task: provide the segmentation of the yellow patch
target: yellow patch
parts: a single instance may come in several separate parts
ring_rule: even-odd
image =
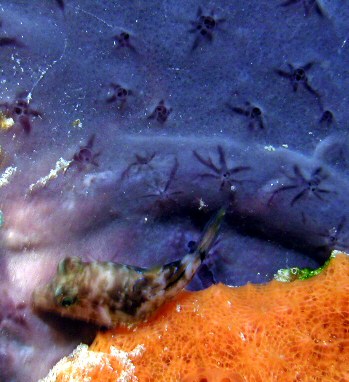
[[[11,128],[12,128],[15,123],[13,118],[9,117],[5,114],[1,112],[0,113],[0,129],[5,131],[10,129]]]

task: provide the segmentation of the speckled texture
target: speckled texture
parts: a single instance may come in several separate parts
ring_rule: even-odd
[[[0,208],[5,222],[0,229],[0,268],[1,310],[0,323],[0,378],[9,381],[34,381],[46,374],[50,366],[87,337],[93,337],[93,329],[31,312],[30,297],[33,289],[51,278],[60,259],[75,255],[87,260],[110,260],[140,266],[160,264],[183,257],[189,241],[196,240],[208,216],[224,204],[228,211],[220,242],[214,246],[207,265],[215,280],[234,285],[270,280],[277,269],[292,266],[316,266],[326,258],[332,248],[345,249],[349,248],[348,207],[348,106],[349,75],[348,26],[349,8],[345,0],[321,1],[323,16],[311,8],[305,16],[304,0],[282,7],[283,1],[135,1],[132,5],[119,1],[74,1],[34,0],[29,3],[8,0],[0,2],[0,164]],[[191,287],[197,289],[210,278],[195,279]],[[199,37],[197,27],[206,28],[204,37]],[[42,179],[48,180],[42,189]]]
[[[182,258],[163,265],[150,268],[144,268],[112,262],[101,261],[85,262],[77,257],[67,257],[59,263],[56,274],[50,282],[35,289],[33,293],[32,303],[35,311],[55,313],[60,316],[87,322],[91,322],[103,327],[109,328],[121,325],[125,326],[138,324],[154,314],[164,303],[173,298],[187,287],[205,259],[211,248],[215,243],[226,211],[221,208],[208,224],[194,249]]]

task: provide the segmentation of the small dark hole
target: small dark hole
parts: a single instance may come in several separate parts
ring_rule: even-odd
[[[295,72],[295,77],[297,81],[303,80],[305,77],[305,73],[304,69],[300,68],[299,70],[298,68]]]
[[[333,117],[333,115],[331,111],[327,110],[323,113],[322,120],[325,121],[332,121]]]
[[[216,24],[215,20],[211,17],[206,17],[204,21],[205,26],[209,29],[214,29],[216,25]]]
[[[254,117],[252,118],[260,116],[262,114],[261,110],[257,107],[254,107],[251,112],[251,117]]]

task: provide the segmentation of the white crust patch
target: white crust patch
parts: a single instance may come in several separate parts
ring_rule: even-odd
[[[62,359],[53,367],[45,378],[39,380],[38,382],[56,382],[59,375],[66,372],[66,376],[70,379],[64,379],[68,382],[89,382],[92,380],[87,376],[88,372],[92,371],[95,367],[100,366],[113,370],[110,360],[111,357],[116,359],[119,363],[123,365],[124,369],[121,374],[116,380],[116,382],[138,382],[138,379],[135,375],[135,367],[131,359],[140,356],[144,353],[145,349],[144,345],[138,345],[130,352],[126,352],[113,346],[110,347],[110,354],[102,352],[97,352],[88,350],[88,346],[84,344],[80,344],[70,355]]]

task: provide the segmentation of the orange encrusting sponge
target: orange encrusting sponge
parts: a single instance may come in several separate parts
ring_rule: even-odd
[[[308,280],[285,283],[273,281],[265,285],[247,285],[243,287],[233,288],[220,284],[199,292],[184,292],[161,308],[150,320],[133,328],[120,327],[98,334],[88,353],[103,355],[108,362],[89,371],[85,368],[84,377],[90,377],[92,381],[106,382],[125,381],[241,382],[290,381],[331,381],[342,382],[349,381],[349,255],[338,254],[321,274]],[[70,377],[66,374],[55,380],[68,381]],[[84,381],[83,377],[74,381]],[[119,351],[119,357],[114,355]]]

